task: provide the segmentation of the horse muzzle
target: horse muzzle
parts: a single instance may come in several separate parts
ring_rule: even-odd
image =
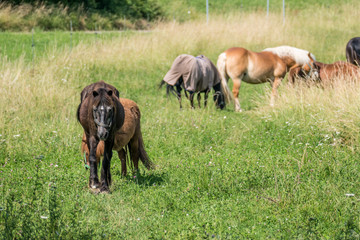
[[[104,141],[108,139],[107,138],[109,137],[109,131],[108,129],[104,127],[98,126],[97,129],[97,134],[100,140]]]

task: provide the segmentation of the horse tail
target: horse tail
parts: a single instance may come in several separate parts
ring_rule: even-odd
[[[226,72],[226,53],[224,52],[220,54],[217,61],[217,67],[220,74],[221,79],[221,83],[222,89],[224,93],[226,102],[228,103],[232,101],[233,101],[233,97],[232,93],[229,88],[227,82],[229,78],[229,77]]]
[[[144,165],[148,170],[153,169],[155,169],[155,165],[154,164],[150,159],[146,151],[145,152],[144,144],[141,132],[140,135],[138,139],[138,143],[139,155],[140,159]]]
[[[159,85],[158,89],[162,88],[162,87],[166,82],[163,80],[162,79]]]

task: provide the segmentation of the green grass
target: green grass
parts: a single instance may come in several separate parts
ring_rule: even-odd
[[[287,43],[311,50],[319,60],[326,62],[344,58],[345,41],[357,33],[357,20],[338,21],[355,14],[350,8],[341,6],[329,12],[319,12],[318,25],[312,25],[311,12],[301,12],[278,31],[275,27],[277,19],[273,16],[271,25],[258,31],[252,24],[262,27],[262,16],[244,16],[242,25],[235,29],[228,18],[220,19],[221,25],[213,22],[207,25],[197,22],[159,27],[152,32],[102,33],[96,43],[92,33],[75,33],[73,49],[69,52],[69,34],[60,32],[36,32],[36,59],[33,70],[29,63],[31,54],[31,35],[27,33],[2,33],[1,57],[9,60],[0,62],[0,238],[7,239],[188,239],[358,239],[360,234],[359,181],[359,137],[360,117],[358,111],[357,88],[338,93],[333,89],[303,88],[289,89],[284,80],[275,109],[268,107],[269,86],[243,84],[240,91],[243,113],[235,113],[231,104],[224,111],[216,110],[211,100],[207,108],[191,110],[187,100],[183,101],[184,109],[180,111],[175,97],[166,98],[165,90],[156,88],[177,54],[184,53],[196,54],[203,53],[215,62],[219,53],[229,46],[243,46],[256,50]],[[82,129],[75,116],[82,87],[102,79],[118,88],[120,95],[137,101],[142,114],[141,124],[146,151],[157,166],[156,170],[146,171],[142,165],[139,173],[121,177],[120,161],[115,153],[111,165],[113,181],[110,194],[93,195],[88,187],[89,172],[84,169],[80,148]],[[341,105],[347,95],[350,99],[348,105]],[[330,15],[344,10],[348,10],[337,16]],[[286,90],[294,94],[292,102]],[[268,27],[273,35],[267,35]],[[300,29],[298,24],[308,26]]]
[[[111,32],[112,31],[75,32],[52,32],[34,31],[34,33],[31,32],[27,33],[22,33],[4,32],[0,33],[0,39],[1,43],[0,50],[0,56],[5,57],[12,61],[22,57],[28,62],[36,59],[43,57],[45,53],[57,51],[60,49],[66,49],[70,51],[71,47],[78,45],[80,43],[96,43],[96,41],[108,40],[131,36],[135,32],[131,31],[117,31]]]

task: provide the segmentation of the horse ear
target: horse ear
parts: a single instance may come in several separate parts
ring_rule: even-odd
[[[112,96],[113,92],[114,91],[110,90],[106,93],[110,96]]]
[[[312,57],[310,52],[308,52],[308,56],[311,62],[314,62],[315,61]]]
[[[96,91],[93,91],[93,97],[95,97],[99,95],[100,94]]]
[[[115,90],[115,94],[119,99],[120,97],[119,96],[119,92],[116,88]]]

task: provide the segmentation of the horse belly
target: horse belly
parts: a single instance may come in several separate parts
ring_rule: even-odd
[[[248,63],[247,69],[248,70],[243,73],[242,80],[243,81],[247,83],[256,84],[258,84],[266,82],[270,80],[272,76],[272,74],[271,74],[273,70],[271,67],[266,66],[260,67],[250,60]]]
[[[273,76],[270,75],[272,74],[260,73],[261,74],[245,72],[243,78],[242,76],[242,81],[253,84],[258,84],[266,82],[273,80]]]
[[[135,129],[136,127],[133,121],[129,123],[125,123],[121,129],[116,133],[116,136],[114,142],[113,150],[119,151],[127,145],[133,137],[135,133]]]

